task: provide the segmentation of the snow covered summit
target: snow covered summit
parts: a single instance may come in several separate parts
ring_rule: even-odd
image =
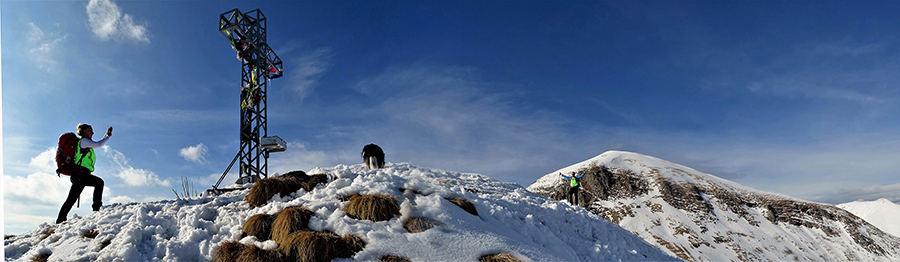
[[[856,201],[837,205],[837,206],[846,210],[874,225],[880,229],[895,236],[900,237],[900,204],[894,203],[887,199],[882,198],[875,201]]]
[[[387,255],[404,257],[414,261],[474,261],[486,254],[507,253],[525,261],[606,261],[611,260],[642,261],[676,260],[631,233],[583,209],[537,195],[516,184],[496,181],[479,174],[461,173],[417,167],[406,163],[387,165],[385,169],[369,170],[360,165],[313,169],[308,174],[326,174],[331,178],[327,184],[320,185],[309,192],[301,189],[287,196],[276,195],[264,205],[253,209],[244,200],[248,190],[235,191],[216,196],[145,203],[113,204],[86,216],[72,219],[61,225],[44,224],[33,231],[6,239],[4,247],[7,261],[29,261],[42,255],[52,261],[210,261],[221,244],[235,240],[269,250],[277,248],[275,241],[258,241],[253,235],[240,239],[243,223],[251,216],[264,213],[273,214],[291,206],[303,206],[315,212],[308,225],[310,229],[359,236],[368,244],[348,261],[376,261]],[[356,194],[387,194],[399,200],[401,215],[386,221],[376,222],[351,218],[342,210],[348,203],[341,198]],[[418,233],[409,233],[400,222],[412,216],[423,216],[439,221],[443,225]],[[448,197],[461,197],[474,203],[478,216],[470,214],[447,200]]]
[[[630,152],[608,151],[596,157],[543,176],[527,188],[531,191],[555,199],[564,199],[569,182],[560,177],[558,173],[584,172],[579,205],[630,231],[672,255],[691,261],[787,261],[793,260],[820,261],[900,261],[900,238],[888,234],[845,210],[829,205],[809,202],[771,193],[759,191],[688,167],[652,157]]]

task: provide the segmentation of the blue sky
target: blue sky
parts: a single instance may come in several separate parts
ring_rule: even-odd
[[[247,3],[232,1],[3,1],[0,5],[2,29],[2,92],[4,223],[6,232],[22,233],[54,218],[71,183],[53,174],[52,155],[58,136],[85,122],[100,130],[113,125],[115,134],[99,155],[96,174],[106,180],[105,203],[171,199],[185,176],[201,191],[210,187],[227,166],[238,148],[240,65],[225,38],[217,32],[218,15],[236,7],[245,12],[259,7],[268,19],[268,42],[284,62],[285,76],[270,82],[268,102],[269,132],[288,141],[288,151],[271,155],[270,173],[362,162],[358,154],[364,144],[376,143],[386,151],[388,161],[485,175],[526,186],[542,175],[611,150],[633,151],[679,163],[758,189],[830,204],[885,198],[900,202],[900,120],[894,115],[900,108],[900,43],[898,37],[900,2],[724,1],[280,1]],[[88,215],[87,203],[71,212]]]

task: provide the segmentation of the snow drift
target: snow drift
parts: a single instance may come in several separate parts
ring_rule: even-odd
[[[369,170],[360,165],[313,169],[307,173],[329,175],[329,182],[309,191],[302,189],[285,196],[276,195],[260,207],[250,207],[244,200],[248,190],[229,192],[221,195],[146,203],[114,204],[83,217],[76,217],[61,225],[43,224],[37,229],[5,240],[6,261],[29,261],[36,256],[49,254],[49,261],[210,261],[220,245],[235,240],[267,250],[278,248],[275,241],[260,241],[251,235],[240,240],[242,226],[249,217],[259,214],[274,214],[288,207],[304,206],[316,213],[308,222],[309,229],[361,237],[367,244],[364,249],[348,260],[374,261],[386,256],[404,257],[414,261],[476,261],[481,255],[507,253],[525,261],[541,261],[676,260],[631,233],[583,209],[537,195],[516,184],[496,181],[479,174],[461,173],[417,167],[406,163],[387,165],[385,169]],[[392,196],[400,202],[400,215],[380,222],[350,218],[343,210],[348,203],[344,198],[355,194],[384,194]],[[423,217],[436,222],[433,227],[418,233],[409,233],[402,222],[412,217]],[[447,199],[457,197],[471,201],[478,215],[469,213]]]

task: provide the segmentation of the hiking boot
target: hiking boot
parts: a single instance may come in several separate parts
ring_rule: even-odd
[[[91,207],[94,209],[92,210],[96,212],[99,211],[102,205],[103,204],[96,205],[96,204]]]

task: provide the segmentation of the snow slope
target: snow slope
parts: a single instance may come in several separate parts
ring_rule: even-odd
[[[516,184],[496,181],[480,174],[460,173],[416,167],[408,163],[388,164],[385,169],[367,170],[361,165],[313,169],[308,174],[327,174],[331,181],[308,192],[302,189],[288,196],[275,196],[264,206],[252,209],[244,200],[248,190],[236,191],[214,196],[146,203],[115,204],[60,225],[42,224],[38,229],[5,240],[6,261],[30,261],[35,255],[50,253],[49,261],[207,261],[212,259],[217,247],[226,241],[239,238],[243,222],[252,215],[263,213],[273,214],[287,207],[302,205],[315,211],[308,227],[315,230],[328,230],[341,235],[353,234],[361,237],[369,244],[351,260],[374,261],[385,255],[399,255],[417,261],[475,261],[482,255],[506,252],[525,260],[542,261],[676,260],[631,233],[585,210],[535,194]],[[401,202],[401,216],[388,221],[376,222],[349,218],[341,209],[349,202],[342,202],[339,197],[354,194],[391,194]],[[445,226],[413,234],[407,232],[402,226],[403,219],[411,216],[425,216],[443,222]],[[460,197],[470,200],[476,206],[479,216],[471,215],[448,201],[444,197]],[[258,242],[253,236],[240,240],[267,249],[276,248],[275,241]],[[84,238],[79,235],[92,229],[100,233],[94,238]],[[415,188],[422,193],[416,195],[411,189],[401,193],[400,188]],[[48,238],[40,239],[48,230],[55,230]]]
[[[670,254],[686,260],[699,261],[900,261],[900,238],[887,234],[856,216],[835,206],[809,202],[771,193],[760,191],[683,166],[660,159],[635,153],[616,151],[608,151],[596,157],[543,176],[527,188],[531,191],[555,199],[563,199],[569,184],[558,173],[587,172],[582,179],[581,206],[630,231]]]
[[[836,205],[839,207],[844,209],[865,220],[882,230],[895,236],[900,236],[900,204],[894,203],[887,199],[883,198],[875,201],[857,201]]]

